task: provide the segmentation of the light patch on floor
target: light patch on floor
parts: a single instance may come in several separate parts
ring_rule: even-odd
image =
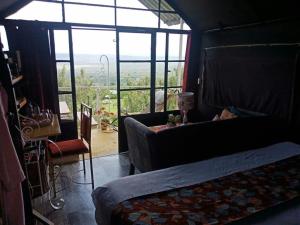
[[[92,151],[93,157],[105,156],[107,155],[118,154],[118,132],[114,131],[107,132],[95,127],[96,128],[92,128]]]

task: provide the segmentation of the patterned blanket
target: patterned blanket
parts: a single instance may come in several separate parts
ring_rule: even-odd
[[[159,193],[152,194],[127,200],[119,204],[114,210],[112,216],[112,224],[118,224],[127,225],[131,224],[142,225],[180,225],[185,224],[189,225],[210,224],[225,224],[242,219],[258,212],[300,196],[300,156],[293,157],[246,171],[236,173],[199,184]]]

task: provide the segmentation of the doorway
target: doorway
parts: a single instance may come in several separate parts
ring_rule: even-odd
[[[77,123],[77,132],[80,128],[80,104],[84,103],[92,107],[93,112],[92,129],[92,141],[93,157],[115,154],[118,154],[118,131],[117,127],[118,123],[117,117],[118,113],[117,100],[116,61],[116,32],[112,29],[105,29],[79,28],[73,27],[68,30],[54,30],[58,89],[59,99],[60,118],[63,124],[71,123],[76,127]]]
[[[118,110],[117,103],[116,58],[116,32],[112,29],[96,29],[72,28],[72,35],[74,62],[75,83],[76,91],[77,113],[78,114],[77,118],[80,118],[80,103],[83,102],[91,106],[93,110],[92,131],[92,147],[94,156],[101,156],[114,154],[118,154],[118,143],[117,120]],[[78,121],[78,129],[80,125]]]

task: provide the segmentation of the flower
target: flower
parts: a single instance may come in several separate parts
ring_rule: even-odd
[[[95,115],[99,118],[97,119],[102,119],[100,120],[107,123],[111,123],[113,118],[115,117],[115,114],[113,112],[109,112],[105,110],[107,109],[105,107],[101,107],[101,108],[95,111]]]

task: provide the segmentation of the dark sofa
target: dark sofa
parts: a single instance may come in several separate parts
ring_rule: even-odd
[[[283,121],[269,117],[270,116],[260,114],[251,116],[240,117],[228,120],[214,121],[198,121],[195,119],[204,118],[196,114],[190,117],[194,117],[194,123],[162,130],[155,132],[148,127],[134,119],[129,117],[124,120],[127,136],[130,162],[132,163],[131,172],[132,173],[133,166],[141,172],[145,172],[159,169],[181,164],[202,160],[218,156],[231,154],[233,153],[261,147],[282,141],[287,140],[287,126]]]

